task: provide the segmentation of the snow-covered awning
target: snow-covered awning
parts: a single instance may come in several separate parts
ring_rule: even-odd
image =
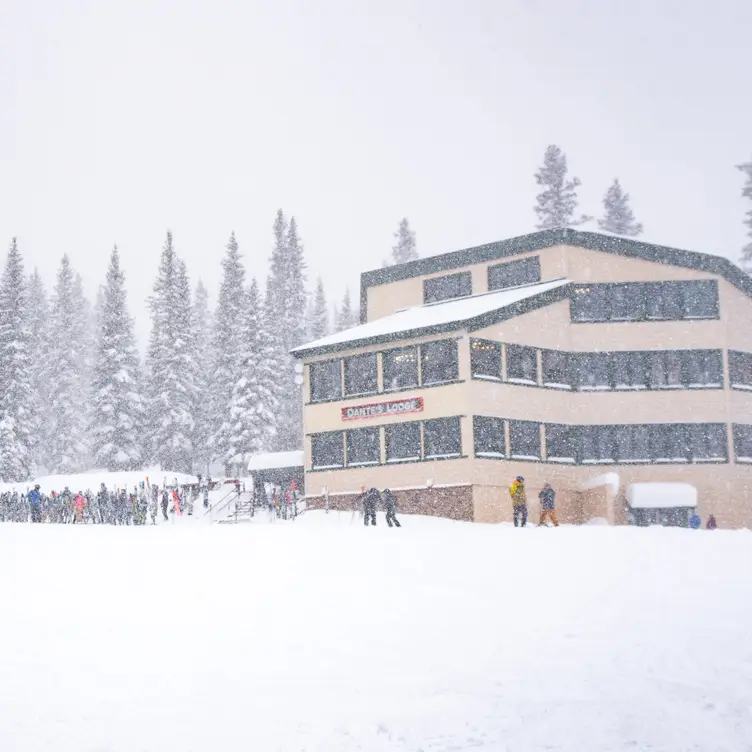
[[[479,326],[486,325],[484,317],[508,309],[509,317],[526,312],[527,306],[522,304],[534,298],[556,291],[563,293],[570,280],[558,279],[551,281],[538,283],[410,308],[325,337],[298,347],[290,351],[297,357],[345,349],[349,347],[423,335],[427,333],[451,331],[475,324]],[[542,299],[542,304],[554,301]]]
[[[297,451],[283,452],[252,455],[249,461],[248,471],[257,471],[272,470],[303,467],[304,461],[304,457],[302,449]]]
[[[692,485],[685,483],[652,482],[630,484],[627,488],[627,501],[632,508],[639,509],[678,508],[692,508],[697,506],[697,489]]]

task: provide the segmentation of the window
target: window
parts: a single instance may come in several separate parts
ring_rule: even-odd
[[[649,320],[675,320],[683,318],[683,300],[681,283],[669,283],[661,282],[644,284],[647,302],[646,315]]]
[[[516,345],[506,345],[507,365],[507,380],[533,384],[537,384],[537,350],[533,348]]]
[[[575,383],[580,390],[587,391],[599,391],[611,389],[611,384],[609,376],[609,352],[602,353],[578,353],[572,355],[575,366]]]
[[[424,280],[423,284],[424,290],[424,304],[468,296],[472,294],[472,290],[471,273],[468,271]]]
[[[722,354],[720,350],[694,350],[685,352],[685,376],[688,387],[723,387],[723,371]]]
[[[421,344],[421,361],[422,385],[436,384],[454,381],[458,380],[458,347],[456,339],[442,340]]]
[[[417,347],[407,347],[387,351],[382,354],[383,381],[384,391],[391,391],[418,386],[418,352]]]
[[[621,425],[614,427],[616,446],[616,454],[619,462],[625,463],[650,462],[651,456],[649,427],[645,425]]]
[[[718,286],[716,280],[701,280],[680,283],[683,302],[684,318],[690,319],[701,318],[699,319],[717,318],[719,314]]]
[[[470,343],[471,353],[471,371],[474,378],[482,378],[501,380],[501,344],[485,340],[472,339]]]
[[[605,321],[608,317],[608,309],[606,295],[607,286],[595,284],[576,288],[570,302],[571,319],[578,322],[599,321]]]
[[[612,366],[613,382],[616,389],[646,389],[646,383],[645,360],[643,353],[639,352],[614,352],[612,355]]]
[[[736,351],[729,350],[728,353],[730,378],[731,386],[738,389],[752,389],[752,354]]]
[[[575,428],[570,426],[554,424],[547,424],[545,427],[546,443],[546,453],[547,461],[552,462],[565,462],[574,463],[577,457],[576,444],[576,439],[577,433]]]
[[[726,424],[705,423],[703,424],[689,424],[686,428],[689,435],[688,439],[690,454],[694,461],[700,462],[719,461],[724,461],[728,459]]]
[[[645,288],[643,284],[616,284],[610,286],[610,321],[632,321],[644,319],[646,314]]]
[[[526,459],[535,460],[540,459],[541,455],[540,434],[540,424],[534,422],[524,421],[509,421],[510,433],[510,457],[517,459]]]
[[[420,425],[419,421],[390,425],[385,428],[386,450],[386,459],[388,463],[421,460],[421,448]]]
[[[504,420],[499,418],[478,416],[474,416],[473,420],[474,434],[474,450],[476,456],[483,457],[506,458],[506,443],[504,425]]]
[[[684,382],[682,368],[683,360],[682,351],[656,351],[647,353],[649,386],[655,389],[664,389],[681,388]]]
[[[613,426],[604,426],[583,426],[581,430],[582,452],[582,464],[611,463],[615,462],[615,431]]]
[[[569,370],[569,353],[552,350],[542,350],[542,380],[544,385],[552,387],[571,389],[571,382]]]
[[[369,353],[345,358],[344,363],[345,395],[351,396],[376,393],[378,389],[377,358],[376,353]]]
[[[737,462],[752,463],[752,425],[733,424],[733,428],[734,448],[735,458]]]
[[[461,455],[460,417],[424,421],[424,459],[431,459],[451,457],[457,457]]]
[[[362,428],[346,431],[347,459],[347,466],[375,465],[380,464],[380,428]]]
[[[344,448],[343,431],[332,432],[312,435],[311,439],[312,445],[312,469],[321,469],[340,468],[344,466]]]
[[[658,424],[650,426],[651,459],[660,462],[687,462],[689,453],[687,442],[687,433],[683,424]]]
[[[492,291],[537,282],[541,280],[540,260],[538,256],[499,264],[488,268],[488,290]]]
[[[309,367],[309,374],[311,397],[311,402],[319,402],[331,400],[341,399],[342,395],[341,374],[341,360],[331,361],[312,363]]]

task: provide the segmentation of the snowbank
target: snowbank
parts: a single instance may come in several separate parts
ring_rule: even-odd
[[[627,488],[626,497],[631,508],[640,509],[673,508],[682,508],[697,507],[697,489],[690,484],[682,483],[651,482],[649,483],[632,483]]]

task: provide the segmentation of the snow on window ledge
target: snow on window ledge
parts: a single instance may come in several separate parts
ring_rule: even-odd
[[[502,380],[500,376],[496,376],[484,374],[473,374],[473,378],[477,380],[485,380],[490,381],[501,382]]]
[[[579,387],[579,391],[606,391],[611,390],[611,385],[584,385]]]
[[[648,388],[643,384],[616,384],[614,389],[625,390],[632,390],[634,391],[645,390]]]
[[[752,385],[732,383],[732,385],[731,383],[732,388],[742,390],[748,390],[752,391]]]
[[[707,458],[694,458],[694,463],[712,463],[725,462],[727,458],[723,457],[709,457]]]
[[[575,458],[561,457],[548,457],[547,460],[548,462],[565,463],[573,464],[576,462]]]
[[[483,458],[506,459],[506,454],[498,452],[476,452],[476,457]]]
[[[358,467],[375,466],[380,464],[379,461],[366,461],[364,462],[349,462],[347,467]]]
[[[752,463],[752,457],[736,457],[736,462],[739,463]]]
[[[692,383],[688,384],[688,388],[692,389],[711,388],[721,388],[723,384],[714,382],[709,382],[707,383]]]
[[[566,390],[571,390],[572,386],[567,384],[563,384],[555,382],[545,382],[542,384],[546,387],[550,388]]]
[[[391,458],[387,460],[387,464],[397,464],[401,463],[419,461],[421,457],[417,456],[412,457],[396,458]]]
[[[345,465],[339,464],[334,465],[313,465],[312,468],[314,470],[324,470],[343,469]]]
[[[593,464],[591,465],[600,464],[613,464],[617,461],[613,458],[609,459],[584,459],[581,464]]]
[[[460,453],[450,453],[448,454],[438,454],[426,455],[425,458],[427,460],[439,459],[458,458],[461,456]]]
[[[533,461],[541,460],[539,456],[529,455],[522,455],[512,454],[511,457],[513,459]]]
[[[537,382],[536,381],[524,378],[508,377],[507,380],[508,383],[528,385],[532,385],[537,386]]]

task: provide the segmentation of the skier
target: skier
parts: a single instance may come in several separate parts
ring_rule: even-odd
[[[159,505],[158,500],[158,490],[156,486],[152,488],[152,493],[149,502],[148,508],[151,519],[151,524],[156,526],[156,519],[158,512]]]
[[[28,499],[31,510],[31,518],[33,523],[39,523],[42,521],[41,516],[41,509],[42,503],[39,484],[37,484],[32,491],[29,492]]]
[[[82,493],[79,491],[74,500],[74,517],[73,522],[77,524],[82,524],[83,520],[84,510],[86,506],[86,501]]]
[[[204,487],[203,492],[203,505],[205,509],[209,509],[209,490],[208,485]]]
[[[363,495],[364,519],[365,526],[368,526],[370,518],[372,526],[376,526],[376,507],[381,499],[380,493],[377,489],[372,487]]]
[[[528,512],[527,505],[526,490],[524,484],[524,477],[518,475],[510,488],[510,494],[513,504],[513,519],[515,527],[526,527]]]
[[[715,517],[712,513],[708,517],[706,524],[706,529],[713,530],[717,529],[717,522]]]
[[[559,525],[555,510],[555,492],[549,483],[545,483],[543,488],[539,495],[541,512],[539,526],[543,526],[548,516],[556,527]]]
[[[100,488],[97,493],[96,498],[96,505],[99,515],[99,521],[103,524],[109,520],[108,501],[109,501],[109,497],[105,483],[101,483]]]
[[[383,491],[384,504],[386,512],[386,521],[389,527],[395,526],[398,527],[402,527],[396,516],[396,509],[397,507],[396,500],[391,490],[387,488]]]
[[[161,505],[163,516],[165,521],[169,521],[168,513],[169,497],[167,490],[163,487],[161,501]]]

